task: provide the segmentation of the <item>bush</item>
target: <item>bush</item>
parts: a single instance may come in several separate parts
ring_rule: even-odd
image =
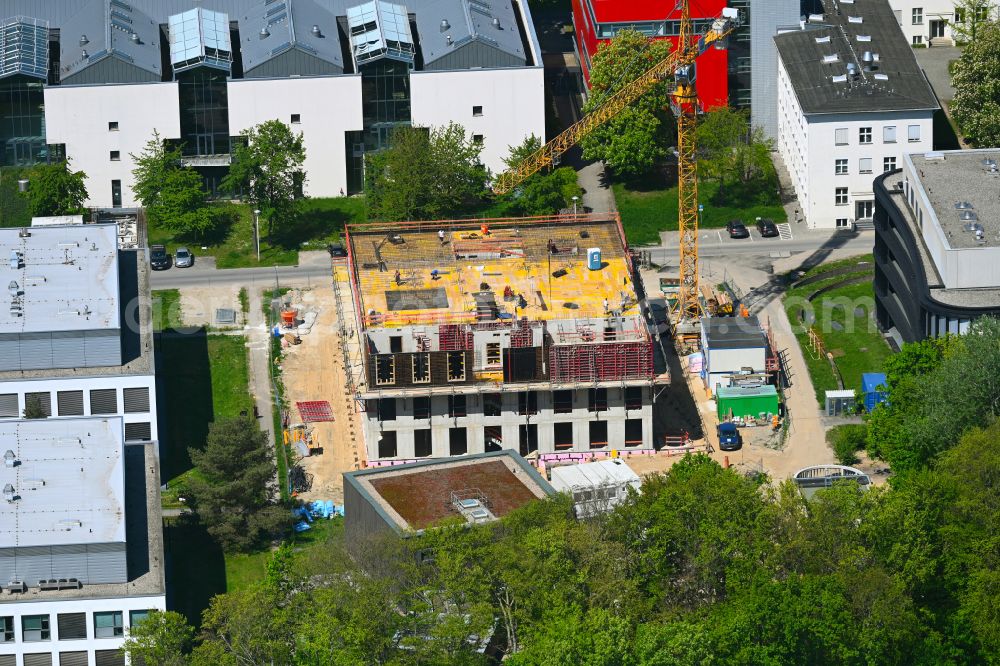
[[[859,460],[856,453],[866,446],[867,427],[862,424],[845,424],[836,426],[827,432],[826,438],[839,463],[845,465],[855,465]]]

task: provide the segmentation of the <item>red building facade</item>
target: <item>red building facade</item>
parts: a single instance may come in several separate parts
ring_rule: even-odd
[[[634,29],[652,38],[669,40],[676,47],[680,22],[680,12],[673,0],[572,0],[576,47],[585,79],[588,84],[591,61],[601,44],[607,42],[620,30]],[[698,93],[705,110],[728,104],[728,52],[724,49],[710,48],[698,58],[696,65]],[[691,16],[698,34],[704,33],[714,19],[720,16],[723,8],[727,6],[726,0],[701,0],[697,3],[691,3]]]

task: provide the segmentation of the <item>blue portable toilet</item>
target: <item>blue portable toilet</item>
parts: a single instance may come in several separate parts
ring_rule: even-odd
[[[600,248],[589,248],[587,251],[587,265],[590,270],[600,270],[602,267],[602,257]]]
[[[887,382],[885,373],[863,373],[862,378],[862,389],[864,405],[866,411],[870,412],[879,404],[886,402],[887,398],[886,387]]]

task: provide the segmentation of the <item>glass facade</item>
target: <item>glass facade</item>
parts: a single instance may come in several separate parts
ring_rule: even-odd
[[[361,67],[362,83],[362,106],[364,131],[346,133],[346,152],[348,164],[348,193],[360,192],[363,188],[364,154],[387,148],[392,130],[399,126],[409,126],[411,121],[410,65],[405,62],[384,58]]]
[[[27,166],[46,161],[48,157],[45,136],[43,80],[17,75],[0,80],[0,146],[2,150],[0,157],[0,166]]]
[[[222,155],[230,153],[230,138],[228,120],[227,73],[204,66],[177,74],[179,89],[181,140],[184,144],[182,154],[190,156]]]

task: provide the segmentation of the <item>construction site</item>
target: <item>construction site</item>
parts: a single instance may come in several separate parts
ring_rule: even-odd
[[[358,343],[345,345],[345,365],[351,368],[350,384],[362,413],[362,429],[368,465],[513,449],[526,456],[570,452],[654,449],[653,402],[669,381],[655,335],[648,326],[634,280],[635,270],[617,214],[583,214],[551,217],[361,225],[347,228],[347,276],[355,321],[341,334]],[[336,279],[337,303],[346,309],[342,280]]]

